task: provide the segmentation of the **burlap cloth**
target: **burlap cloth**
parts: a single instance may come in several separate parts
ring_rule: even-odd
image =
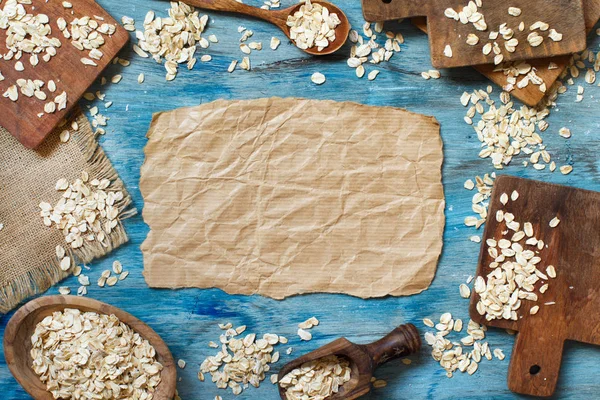
[[[68,275],[60,269],[54,248],[59,244],[68,249],[62,232],[54,227],[50,228],[45,226],[40,216],[39,202],[45,201],[53,205],[60,199],[61,194],[54,189],[58,178],[65,178],[71,182],[81,176],[82,171],[87,171],[91,179],[109,178],[112,183],[110,189],[123,191],[123,200],[117,203],[122,219],[134,214],[135,210],[130,210],[131,199],[103,150],[97,143],[88,119],[77,109],[65,127],[59,128],[36,150],[28,150],[0,126],[0,223],[5,225],[0,232],[0,313],[6,313],[28,297],[44,291]],[[108,253],[129,240],[120,221],[108,238],[107,248],[96,242],[88,243],[70,254],[82,264]],[[58,133],[68,126],[72,137],[66,144],[60,142]],[[72,118],[77,120],[79,128],[76,133],[70,128]]]

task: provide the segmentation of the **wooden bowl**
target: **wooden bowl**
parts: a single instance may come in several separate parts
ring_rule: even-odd
[[[61,311],[66,308],[74,308],[85,312],[89,311],[108,315],[113,314],[151,344],[156,351],[156,360],[164,366],[161,375],[161,380],[153,395],[153,400],[170,400],[174,397],[176,388],[176,370],[173,358],[167,346],[156,332],[144,323],[130,314],[117,308],[102,302],[88,298],[73,296],[47,296],[30,301],[19,309],[13,316],[6,327],[3,342],[6,362],[12,374],[22,387],[36,400],[54,400],[52,394],[46,390],[46,384],[42,383],[31,367],[33,361],[30,354],[32,346],[31,336],[36,326],[42,319],[56,311]]]

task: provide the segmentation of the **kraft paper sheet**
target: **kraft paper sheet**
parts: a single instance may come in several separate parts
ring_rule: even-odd
[[[345,102],[271,98],[245,101],[222,101],[155,114],[147,136],[146,159],[141,171],[140,187],[145,201],[143,216],[151,230],[142,247],[145,267],[144,276],[149,286],[165,288],[220,288],[231,294],[259,294],[278,299],[298,294],[317,292],[344,293],[364,298],[415,294],[426,289],[433,279],[442,246],[445,204],[441,179],[443,157],[439,126],[434,118],[388,107],[374,107]]]

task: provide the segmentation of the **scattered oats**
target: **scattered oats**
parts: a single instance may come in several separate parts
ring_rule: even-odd
[[[278,375],[276,374],[272,374],[270,377],[270,382],[273,384],[277,384],[278,382]]]
[[[310,341],[312,338],[312,334],[309,332],[305,330],[300,328],[297,333],[298,333],[298,336],[304,341]]]
[[[482,242],[481,241],[481,238],[478,236],[474,235],[469,238],[471,242],[478,243]]]
[[[468,190],[471,190],[475,188],[475,186],[474,182],[470,179],[467,179],[464,184],[464,188]]]
[[[60,267],[62,271],[67,271],[70,269],[71,265],[71,258],[67,256],[68,257],[64,257],[60,262]]]
[[[59,287],[59,293],[62,295],[69,295],[71,291],[69,287],[64,286],[60,286],[62,287]]]
[[[272,50],[276,50],[279,46],[281,42],[277,37],[272,37],[270,41],[270,47]]]
[[[517,17],[521,15],[521,9],[516,7],[509,7],[508,12],[508,14],[512,16]]]
[[[384,380],[377,379],[379,380],[375,380],[372,385],[373,385],[373,387],[377,389],[378,388],[382,388],[386,386],[387,386],[387,382]]]
[[[236,67],[238,62],[237,60],[233,60],[230,64],[228,68],[228,72],[231,73],[235,70]]]
[[[434,326],[434,324],[432,320],[428,318],[425,318],[424,317],[423,322],[425,326],[433,328]]]
[[[291,400],[316,399],[323,399],[328,398],[333,394],[338,392],[340,387],[350,380],[352,371],[348,360],[344,358],[338,358],[335,354],[309,362],[303,364],[286,375],[279,382],[280,387],[284,389],[286,399]],[[381,387],[385,386],[385,381],[374,381],[373,387]]]
[[[572,166],[568,165],[564,165],[559,168],[560,172],[564,175],[567,175],[572,172],[573,168]]]
[[[186,363],[183,359],[179,359],[177,363],[179,368],[182,369],[184,369],[186,365]]]
[[[251,70],[251,66],[249,57],[243,57],[242,61],[240,64],[240,68],[247,71]]]
[[[504,205],[506,205],[508,203],[508,199],[509,199],[507,194],[505,193],[503,193],[500,197],[500,202]]]
[[[421,72],[421,76],[426,80],[429,80],[431,77],[428,72]]]
[[[372,70],[368,75],[368,80],[371,81],[375,80],[378,75],[380,71],[378,70]]]
[[[561,127],[559,131],[559,135],[565,138],[570,138],[571,136],[571,132],[568,128],[564,127]]]
[[[298,327],[302,329],[311,329],[315,326],[318,326],[319,324],[319,320],[315,317],[314,316],[303,322],[298,324]]]
[[[316,72],[312,74],[311,79],[312,82],[318,85],[322,85],[326,80],[326,78],[322,73]]]
[[[116,75],[111,78],[111,82],[115,84],[118,84],[122,79],[122,75],[116,74],[118,75]]]
[[[97,63],[94,61],[88,58],[86,58],[84,57],[80,59],[81,63],[88,66],[97,66]]]
[[[460,294],[462,298],[466,298],[464,299],[470,298],[471,292],[469,288],[466,284],[461,284],[459,287]]]
[[[212,56],[208,55],[202,55],[200,59],[203,62],[208,62],[212,60]]]
[[[493,353],[496,358],[501,361],[505,359],[505,356],[502,350],[498,348],[496,349],[494,349]]]
[[[539,306],[536,305],[530,308],[530,314],[533,315],[537,314],[537,313],[539,310]]]
[[[561,220],[557,217],[555,217],[550,221],[549,226],[553,228],[559,225],[560,221]]]
[[[66,308],[46,317],[36,325],[34,333],[31,338],[32,348],[30,352],[32,360],[32,368],[55,398],[63,398],[70,397],[70,393],[85,393],[88,398],[143,398],[150,399],[161,381],[160,373],[163,367],[155,358],[155,349],[144,339],[113,315],[98,314],[93,312],[83,312],[77,309]],[[48,370],[56,372],[49,375]]]
[[[512,201],[516,201],[519,197],[519,194],[516,190],[511,193],[511,199]]]
[[[466,43],[472,46],[477,45],[479,42],[479,38],[477,35],[470,33],[467,37]]]
[[[556,278],[556,272],[554,266],[550,265],[546,268],[546,271],[547,275],[551,278]]]
[[[550,39],[556,42],[561,41],[563,37],[564,36],[560,33],[559,33],[554,29],[550,29],[548,36]]]
[[[453,54],[453,53],[452,49],[450,45],[446,45],[443,52],[444,56],[449,57],[447,58],[452,58]]]

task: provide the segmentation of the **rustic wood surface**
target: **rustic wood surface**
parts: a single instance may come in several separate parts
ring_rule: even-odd
[[[506,23],[508,27],[514,30],[514,38],[518,39],[519,43],[514,52],[508,52],[504,47],[502,38],[496,40],[502,49],[502,53],[505,61],[542,58],[573,53],[585,49],[584,17],[582,0],[547,0],[543,2],[528,0],[512,0],[509,4],[503,0],[486,0],[479,9],[484,16],[489,30],[484,32],[477,31],[472,24],[464,24],[444,16],[445,9],[451,8],[458,12],[469,3],[455,0],[431,1],[393,0],[362,0],[365,19],[372,22],[394,20],[402,18],[426,16],[429,21],[428,30],[433,65],[438,68],[446,68],[493,63],[494,52],[487,56],[482,53],[483,45],[494,42],[487,37],[490,30],[498,31],[499,26]],[[537,47],[528,46],[527,38],[530,33],[529,27],[538,20],[548,23],[550,27],[563,34],[563,40],[555,42],[547,38],[547,32],[536,31],[545,37],[543,43]],[[469,33],[475,33],[480,39],[478,45],[472,46],[465,43]],[[508,15],[508,6],[520,8],[523,13],[517,17]],[[453,57],[445,57],[444,50],[449,44],[453,51]],[[517,28],[520,22],[524,22],[526,28],[521,33]]]
[[[500,176],[495,183],[484,234],[484,238],[510,238],[502,235],[507,225],[496,221],[496,211],[501,209],[514,215],[519,223],[531,222],[536,237],[544,241],[548,247],[539,252],[542,262],[537,266],[544,274],[548,265],[553,265],[557,272],[556,278],[536,283],[536,288],[547,282],[550,288],[543,294],[538,294],[539,299],[537,303],[523,300],[518,315],[523,317],[517,321],[499,320],[488,321],[475,310],[480,297],[473,290],[470,305],[470,315],[473,320],[486,325],[519,331],[509,369],[509,380],[511,389],[520,393],[541,396],[549,396],[554,392],[561,364],[563,347],[566,340],[571,340],[600,345],[600,317],[597,312],[600,305],[600,298],[597,294],[599,263],[594,236],[600,229],[600,193],[509,176]],[[488,266],[494,260],[488,255],[488,245],[483,242],[476,275],[486,277],[491,271]],[[503,207],[499,198],[504,192],[510,196],[515,189],[519,194],[517,201],[510,201]],[[549,227],[549,222],[556,217],[561,221],[556,228]],[[537,304],[540,308],[537,314],[529,316],[529,309]]]
[[[333,355],[346,359],[350,362],[351,372],[351,379],[340,388],[339,392],[332,396],[329,400],[352,400],[362,396],[371,390],[371,380],[378,367],[391,361],[417,353],[420,349],[422,344],[419,331],[413,324],[407,324],[398,327],[384,337],[377,341],[366,345],[357,345],[344,338],[338,339],[316,350],[297,358],[283,366],[279,372],[278,377],[279,381],[296,368],[301,368],[303,364]],[[282,400],[286,400],[285,389],[280,386],[279,391]]]
[[[66,11],[61,2],[41,2],[36,5],[38,11],[49,15],[52,32],[50,36],[60,38],[62,46],[48,63],[43,61],[41,55],[39,63],[35,68],[29,64],[29,57],[26,53],[22,58],[25,70],[20,73],[14,69],[15,60],[6,61],[0,58],[0,70],[6,79],[0,83],[0,94],[4,93],[8,87],[13,85],[17,79],[39,79],[47,83],[50,80],[55,80],[57,88],[55,93],[50,93],[45,85],[43,91],[49,96],[45,102],[34,97],[28,98],[19,91],[19,99],[15,102],[0,95],[0,108],[3,114],[0,124],[28,148],[36,148],[65,117],[90,85],[95,81],[102,71],[125,45],[128,39],[127,31],[93,0],[78,0],[74,9]],[[118,30],[110,37],[103,35],[105,43],[100,49],[105,55],[99,60],[94,60],[99,66],[90,66],[82,64],[80,58],[89,57],[89,51],[80,51],[71,45],[58,28],[56,21],[59,17],[64,17],[69,22],[72,18],[70,14],[73,11],[75,17],[98,15],[106,20],[102,23],[115,24]],[[67,108],[38,118],[37,114],[44,111],[44,104],[63,92],[67,92]],[[0,42],[0,54],[6,54],[6,46],[3,31]],[[30,11],[30,6],[26,5],[25,10]]]
[[[110,117],[107,133],[100,141],[133,197],[134,205],[141,211],[143,202],[138,185],[146,134],[153,112],[200,104],[219,99],[243,99],[270,96],[295,96],[401,107],[435,117],[440,121],[445,157],[443,176],[447,204],[444,248],[434,283],[423,293],[411,297],[363,300],[343,295],[309,295],[294,297],[281,302],[256,296],[229,296],[219,290],[151,290],[145,285],[140,245],[149,231],[139,215],[125,222],[131,242],[91,266],[90,279],[93,283],[117,259],[131,272],[127,279],[112,287],[90,286],[88,296],[115,305],[143,320],[164,339],[175,357],[187,361],[186,369],[178,370],[178,390],[184,400],[211,399],[217,394],[228,400],[278,399],[277,387],[265,381],[259,389],[251,388],[238,397],[216,388],[210,380],[199,382],[196,376],[199,365],[206,357],[217,353],[208,347],[208,341],[219,339],[219,321],[248,325],[249,332],[263,333],[272,332],[287,336],[294,351],[291,356],[285,354],[286,346],[277,346],[283,354],[273,373],[293,358],[316,349],[342,336],[355,343],[364,344],[378,339],[402,323],[414,323],[423,334],[422,317],[438,318],[444,311],[468,321],[468,301],[459,297],[458,286],[475,273],[480,245],[469,241],[468,237],[479,232],[464,226],[463,219],[471,213],[472,193],[462,187],[466,179],[492,171],[491,161],[477,158],[480,146],[472,128],[463,122],[465,110],[458,101],[462,92],[485,88],[490,82],[471,68],[444,70],[440,80],[423,80],[420,73],[431,68],[427,37],[409,22],[386,24],[386,29],[402,32],[406,42],[390,62],[376,66],[381,72],[375,81],[359,80],[346,64],[349,45],[331,57],[313,58],[286,42],[280,30],[269,23],[211,11],[207,34],[215,33],[220,40],[207,51],[214,57],[210,63],[198,63],[193,71],[182,70],[174,82],[164,82],[165,68],[150,59],[140,59],[129,48],[120,55],[133,61],[130,67],[110,66],[107,75],[124,74],[122,82],[94,88],[101,89],[114,104],[102,113]],[[492,347],[503,349],[508,357],[503,361],[483,361],[475,375],[457,374],[450,380],[432,358],[426,344],[407,366],[394,360],[378,369],[376,376],[389,384],[364,396],[365,400],[519,398],[508,390],[506,379],[511,351],[515,338],[498,329],[490,329],[486,338]],[[541,136],[559,165],[572,163],[575,169],[569,176],[522,167],[519,156],[504,172],[510,174],[600,191],[600,164],[596,151],[600,145],[600,88],[584,84],[582,76],[575,83],[586,87],[584,102],[575,103],[576,89],[572,87],[558,99],[558,106],[547,119],[551,127]],[[566,399],[595,398],[600,390],[598,365],[600,347],[567,341],[555,398]],[[267,49],[252,54],[253,71],[225,72],[232,59],[241,59],[237,29],[241,25],[255,31],[253,39],[266,44],[273,35],[283,40],[277,52]],[[153,9],[163,15],[168,3],[156,0],[98,0],[117,19],[126,14],[141,22],[148,10]],[[30,398],[14,379],[0,355],[0,384],[3,400],[20,400]],[[360,1],[339,0],[335,3],[342,8],[356,29],[364,23]],[[312,329],[314,340],[302,343],[296,334],[297,324],[314,315],[318,317],[322,324]],[[327,75],[327,82],[321,86],[313,85],[309,78],[314,71]],[[562,125],[572,128],[573,138],[566,140],[556,133]],[[4,333],[10,314],[0,317],[0,335]],[[77,281],[72,276],[60,284],[76,289]],[[588,46],[596,51],[600,40],[593,35]],[[143,72],[147,82],[138,85],[137,76]],[[82,101],[83,107],[102,104]],[[56,286],[46,294],[58,294]]]
[[[22,385],[27,392],[37,399],[42,400],[53,400],[52,394],[46,390],[46,385],[40,380],[31,367],[32,359],[30,352],[32,346],[31,337],[40,321],[57,311],[62,311],[66,308],[74,308],[86,312],[94,312],[100,314],[114,315],[138,333],[152,345],[156,351],[156,360],[162,364],[164,368],[161,372],[161,381],[154,393],[156,400],[168,400],[172,399],[176,389],[176,366],[171,353],[161,337],[144,323],[130,314],[108,304],[89,298],[73,296],[60,296],[45,296],[32,300],[19,309],[7,325],[3,340],[4,352],[9,369]]]
[[[536,59],[526,61],[537,70],[537,74],[544,82],[547,88],[550,88],[569,64],[571,56],[569,55],[550,58]],[[526,104],[532,106],[536,105],[543,99],[544,95],[539,89],[538,85],[530,84],[523,88],[515,87],[511,94]],[[600,0],[583,0],[586,30],[589,34],[593,30],[600,17]],[[472,67],[501,87],[507,85],[507,76],[501,71],[495,71],[496,66],[492,64],[480,65]],[[427,32],[427,20],[424,16],[411,19],[413,23],[424,32]],[[555,69],[548,69],[549,62],[553,62],[559,67]]]

